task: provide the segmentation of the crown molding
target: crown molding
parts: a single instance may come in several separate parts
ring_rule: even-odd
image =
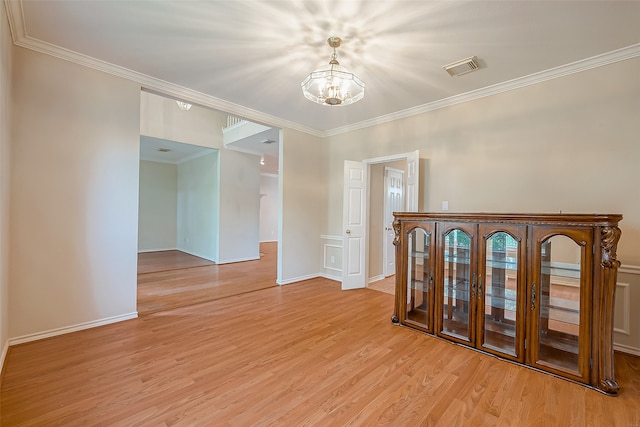
[[[22,4],[22,0],[4,2],[8,16],[9,24],[14,44],[23,47],[139,83],[143,90],[179,98],[189,102],[221,111],[275,127],[292,129],[318,137],[328,137],[366,128],[486,97],[554,79],[640,56],[640,43],[589,58],[472,91],[367,120],[325,131],[312,128],[236,104],[181,86],[63,48],[29,37],[26,33]]]
[[[450,97],[368,120],[341,127],[324,132],[323,136],[332,136],[377,125],[392,121],[406,118],[443,108],[517,89],[584,71],[640,56],[640,43],[624,48],[536,73]]]

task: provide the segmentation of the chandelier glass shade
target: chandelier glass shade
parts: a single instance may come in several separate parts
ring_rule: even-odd
[[[182,101],[176,101],[177,104],[179,109],[183,111],[187,111],[191,109],[192,106],[193,105]]]
[[[365,83],[357,76],[345,67],[341,66],[337,60],[336,48],[339,47],[342,41],[339,37],[330,37],[327,41],[334,51],[328,64],[312,72],[302,81],[301,86],[304,96],[308,99],[318,104],[332,106],[339,106],[352,104],[360,100],[364,97]]]

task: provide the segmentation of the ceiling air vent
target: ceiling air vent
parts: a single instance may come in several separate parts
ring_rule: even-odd
[[[262,143],[267,144],[271,144],[276,142],[275,140],[267,139],[265,140],[263,140]]]
[[[457,76],[465,74],[479,69],[479,64],[476,57],[474,56],[446,65],[443,68],[452,76]]]
[[[164,153],[169,152],[172,150],[165,148],[158,148],[157,151],[160,152]]]

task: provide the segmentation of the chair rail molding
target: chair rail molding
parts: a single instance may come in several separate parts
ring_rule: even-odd
[[[619,267],[618,271],[619,273],[630,274],[640,275],[640,266],[632,265],[627,265],[623,264]]]

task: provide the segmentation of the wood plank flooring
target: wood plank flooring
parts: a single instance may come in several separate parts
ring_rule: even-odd
[[[197,267],[215,265],[215,263],[209,260],[187,254],[177,250],[166,250],[168,251],[147,252],[138,254],[138,275],[152,273]]]
[[[393,275],[377,281],[368,284],[367,288],[386,293],[393,295],[395,294],[395,275]]]
[[[138,283],[137,294],[138,312],[141,316],[151,313],[228,297],[229,296],[277,286],[276,279],[277,242],[260,243],[261,256],[260,260],[218,265],[207,260],[176,251],[167,251],[139,254],[138,269]],[[248,277],[247,272],[251,273]]]
[[[622,390],[618,397],[610,397],[576,384],[510,363],[392,324],[393,295],[368,289],[341,291],[339,284],[322,278],[148,314],[139,318],[11,347],[6,362],[5,376],[0,389],[0,425],[5,426],[267,426],[363,426],[382,425],[405,426],[640,426],[640,358],[616,354],[616,374]],[[238,280],[252,280],[253,271],[248,270]]]

